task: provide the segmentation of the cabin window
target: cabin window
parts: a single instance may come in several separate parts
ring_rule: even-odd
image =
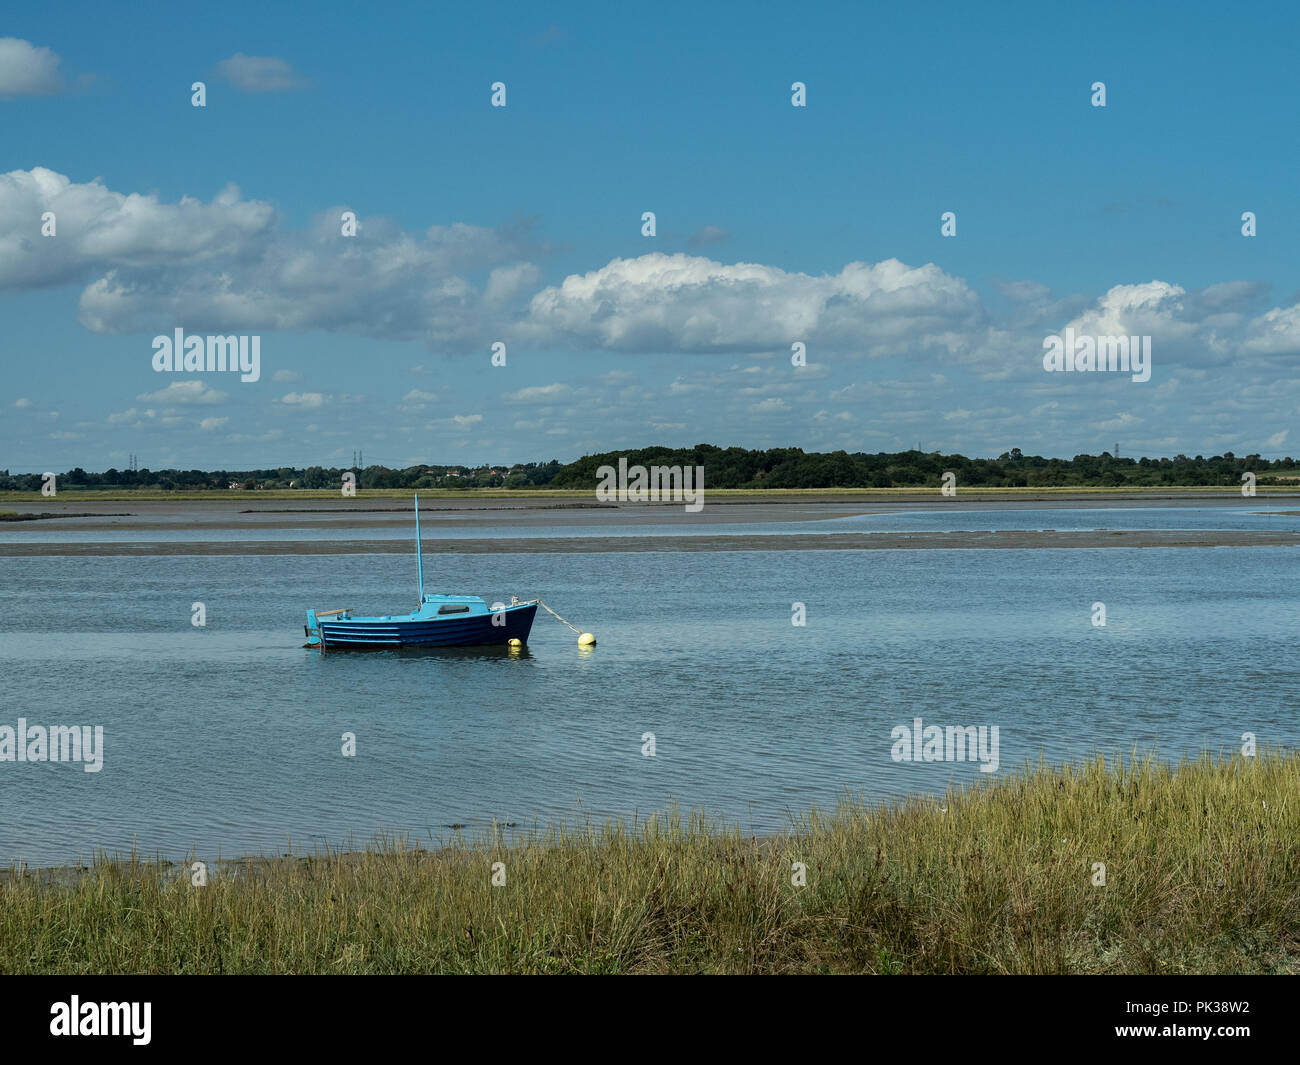
[[[466,613],[470,611],[469,605],[444,605],[439,608],[438,614],[443,615],[461,613]]]

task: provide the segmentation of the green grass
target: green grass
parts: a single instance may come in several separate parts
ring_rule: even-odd
[[[1200,760],[1172,767],[1147,760],[1108,767],[1099,759],[1075,766],[1028,768],[997,784],[879,807],[847,802],[831,815],[810,814],[781,837],[755,839],[695,817],[664,816],[633,826],[584,826],[534,834],[514,846],[488,839],[427,851],[392,842],[361,852],[239,863],[193,888],[183,867],[107,862],[68,878],[13,877],[0,885],[0,973],[795,972],[936,973],[1300,973],[1300,754],[1264,753],[1257,759]],[[806,887],[792,886],[792,862],[806,863]],[[505,863],[506,886],[491,886],[492,862]],[[1092,885],[1094,862],[1106,862],[1106,886]]]

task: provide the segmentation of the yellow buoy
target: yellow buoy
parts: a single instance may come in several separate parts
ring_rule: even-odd
[[[588,646],[592,646],[596,644],[596,639],[594,635],[588,632],[584,632],[579,635],[578,644],[581,647]]]
[[[512,648],[519,648],[523,646],[523,641],[518,638],[512,638],[508,640],[508,646]]]

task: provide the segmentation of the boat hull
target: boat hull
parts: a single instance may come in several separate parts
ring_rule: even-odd
[[[503,624],[494,626],[492,613],[424,619],[408,618],[363,619],[318,621],[316,626],[321,648],[326,650],[474,646],[504,644],[513,638],[527,642],[537,609],[536,602],[508,607],[501,612]]]

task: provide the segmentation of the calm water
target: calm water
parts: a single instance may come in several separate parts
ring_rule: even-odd
[[[641,521],[635,511],[614,512],[599,523],[587,524],[570,516],[556,525],[539,521],[542,511],[499,512],[484,526],[482,512],[423,514],[422,540],[469,538],[576,538],[599,537],[792,535],[807,536],[853,532],[943,532],[1003,530],[1058,531],[1192,529],[1199,530],[1300,531],[1300,501],[1284,504],[1243,504],[1197,507],[1015,508],[984,510],[961,508],[864,514],[813,521],[757,522],[712,520],[726,510],[714,509],[705,517],[685,512],[681,507],[660,507],[653,523]],[[240,527],[219,530],[222,541],[413,540],[413,524],[409,513],[394,517],[391,525],[358,527],[348,513],[316,515],[310,523],[288,528],[267,528],[268,523],[286,520],[281,513],[240,514]],[[160,516],[158,528],[81,529],[77,518],[0,526],[0,542],[78,542],[185,541],[219,534],[193,529],[191,515]]]
[[[0,724],[103,724],[104,767],[91,775],[76,764],[0,764],[0,862],[62,863],[103,849],[210,858],[364,842],[382,830],[435,841],[453,834],[446,826],[647,814],[674,802],[720,814],[758,833],[785,827],[791,813],[834,802],[845,790],[886,797],[979,777],[971,763],[894,763],[889,732],[897,724],[998,725],[1002,771],[1041,754],[1053,759],[1141,747],[1168,756],[1237,747],[1245,730],[1273,744],[1300,745],[1300,686],[1293,665],[1300,634],[1300,555],[1288,548],[1210,549],[671,553],[465,556],[426,560],[429,590],[542,598],[600,638],[595,651],[579,652],[574,634],[542,612],[523,656],[496,649],[324,655],[301,649],[304,606],[383,613],[415,607],[414,562],[400,556],[282,557],[0,558],[0,663],[7,697]],[[192,602],[207,604],[207,628],[190,625]],[[340,756],[342,732],[357,734],[357,757]],[[807,627],[791,626],[791,602],[806,603]],[[1091,625],[1093,601],[1106,602],[1108,626]],[[642,733],[655,733],[657,757],[641,756]],[[1059,511],[1042,527],[1067,528]]]

